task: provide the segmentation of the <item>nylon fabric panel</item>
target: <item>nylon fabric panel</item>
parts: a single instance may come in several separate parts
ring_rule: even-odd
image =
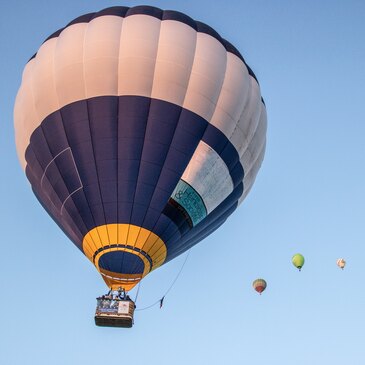
[[[116,16],[103,16],[94,19],[89,23],[85,33],[84,46],[84,70],[86,97],[89,98],[107,95],[118,95],[118,79],[119,57],[119,52],[121,32],[124,18]]]
[[[256,130],[255,130],[250,142],[247,148],[241,157],[241,163],[249,169],[254,162],[257,158],[265,143],[266,129],[266,118],[264,118],[259,120],[259,122],[256,126]]]
[[[177,105],[183,105],[189,82],[192,68],[194,60],[197,35],[196,31],[186,24],[170,20],[166,20],[161,23],[158,52],[156,58],[156,63],[152,93],[152,98],[164,100]]]
[[[39,121],[35,107],[33,92],[31,85],[32,71],[34,67],[34,61],[30,61],[25,67],[22,78],[22,84],[18,92],[14,109],[14,124],[16,135],[15,133],[17,152],[18,156],[23,169],[26,167],[25,154],[26,149],[29,144],[30,135],[35,129],[34,125],[40,122]]]
[[[181,108],[172,104],[162,103],[157,100],[151,100],[143,143],[137,180],[134,197],[134,208],[132,214],[131,221],[137,225],[142,225],[153,196],[165,161],[168,157],[168,155],[179,119]],[[156,213],[155,218],[152,222],[146,225],[147,229],[151,229],[161,213],[155,201],[153,208]],[[162,204],[166,204],[167,197]],[[153,214],[152,210],[149,215]]]
[[[251,78],[250,81],[250,91],[247,103],[244,108],[238,123],[236,130],[231,139],[232,144],[236,147],[239,155],[242,156],[242,155],[248,146],[256,129],[263,106],[260,96],[260,92],[257,84],[255,80]]]
[[[137,183],[141,158],[142,154],[144,139],[148,117],[150,103],[150,99],[138,97],[119,97],[118,120],[119,125],[118,132],[118,193],[117,197],[118,201],[118,221],[127,223],[131,222],[131,218],[135,191]]]
[[[250,135],[246,135],[246,148],[241,150],[240,153],[240,160],[242,164],[246,167],[249,161],[244,159],[245,154],[246,154],[248,149],[253,148],[252,145],[257,139],[258,138],[257,133],[258,130],[266,129],[266,121],[261,120],[261,113],[262,109],[261,109],[254,115],[252,119],[254,122],[250,125],[253,127],[249,129]],[[265,138],[265,134],[261,134],[260,136],[261,142],[260,140],[260,145],[262,145],[263,141]]]
[[[33,131],[38,126],[39,120],[44,120],[49,114],[49,110],[56,111],[60,106],[55,84],[54,65],[54,54],[57,43],[57,39],[53,39],[53,40],[43,44],[38,53],[36,61],[32,61],[33,66],[32,71],[32,76],[28,82],[30,82],[34,97],[34,103],[37,114],[37,119],[32,120],[29,131]]]
[[[119,54],[118,77],[118,95],[135,95],[149,97],[151,96],[159,38],[160,27],[161,21],[153,17],[145,15],[135,15],[124,18],[120,39]]]
[[[241,181],[244,175],[244,171],[242,166],[239,161],[239,157],[238,153],[234,147],[221,131],[213,126],[209,124],[203,136],[202,141],[213,148],[214,150],[220,157],[223,160],[230,172],[232,180],[234,186],[237,186]]]
[[[250,191],[253,185],[264,158],[265,152],[265,143],[257,159],[253,165],[252,166],[248,173],[245,177],[244,182],[245,189],[242,195],[239,200],[239,204],[241,204]]]
[[[182,177],[182,179],[194,188],[199,194],[203,200],[207,209],[208,214],[216,208],[233,190],[233,184],[227,167],[225,163],[213,149],[205,143],[201,141],[198,146],[189,164]]]
[[[71,200],[79,202],[79,211],[84,220],[88,222],[88,230],[97,225],[101,225],[105,224],[105,218],[100,188],[98,180],[97,163],[94,147],[95,131],[93,134],[93,117],[90,113],[89,107],[92,102],[82,101],[68,105],[61,109],[63,124],[68,139],[69,145],[74,157],[76,167],[82,183],[83,188],[72,195]],[[66,210],[69,205],[65,205]]]
[[[107,98],[93,98],[87,102],[87,109],[89,121],[92,147],[95,164],[96,179],[91,184],[84,187],[85,190],[91,192],[90,194],[98,197],[94,204],[90,202],[90,208],[94,211],[94,216],[98,213],[97,224],[100,225],[107,224],[107,222],[118,222],[117,210],[118,211],[116,198],[117,194],[118,176],[117,170],[118,160],[118,147],[117,143],[118,123],[118,98],[113,97]]]
[[[260,120],[254,135],[249,146],[244,154],[241,158],[241,164],[246,160],[246,174],[244,178],[244,184],[245,188],[244,192],[239,200],[240,205],[244,199],[247,195],[251,189],[254,182],[257,174],[260,168],[264,157],[266,145],[266,135],[267,125],[266,110],[263,106],[262,112],[260,116]]]
[[[79,23],[64,29],[58,37],[54,53],[54,78],[59,104],[59,106],[64,106],[76,101],[85,99],[86,95],[84,83],[83,48],[85,33],[88,24],[84,23]]]
[[[197,37],[195,55],[185,99],[182,107],[199,115],[205,120],[210,121],[215,109],[223,83],[225,73],[227,58],[227,54],[225,49],[221,43],[214,38],[204,33],[197,33]]]
[[[214,113],[211,119],[211,123],[225,134],[228,139],[231,139],[234,133],[244,108],[247,102],[248,95],[250,90],[250,77],[244,63],[236,56],[230,53],[227,53],[227,62],[224,80]],[[238,151],[239,145],[234,145]]]

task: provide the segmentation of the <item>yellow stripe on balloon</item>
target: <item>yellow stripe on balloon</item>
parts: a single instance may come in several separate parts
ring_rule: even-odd
[[[83,237],[83,251],[99,272],[108,286],[113,289],[117,289],[121,287],[126,290],[130,290],[144,277],[150,272],[163,264],[166,258],[167,252],[166,246],[162,239],[154,233],[145,228],[129,224],[108,224],[93,228]],[[104,253],[116,251],[121,251],[133,254],[140,258],[144,264],[144,270],[142,274],[124,274],[112,272],[99,267],[99,260]],[[137,250],[142,250],[145,254],[149,256],[152,262],[152,267],[146,256]],[[124,247],[121,245],[127,245],[131,247]]]

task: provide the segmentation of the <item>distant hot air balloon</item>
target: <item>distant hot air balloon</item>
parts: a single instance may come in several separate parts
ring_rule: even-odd
[[[305,260],[302,254],[297,253],[292,257],[292,261],[293,265],[301,271],[302,266],[303,267]]]
[[[38,51],[27,63],[15,104],[14,118],[17,150],[20,161],[37,199],[75,245],[89,258],[111,289],[131,290],[148,273],[181,254],[209,235],[225,222],[250,191],[264,156],[267,120],[265,107],[256,77],[237,49],[210,27],[181,13],[148,6],[126,7],[117,6],[81,16],[47,38]]]
[[[261,296],[261,294],[266,288],[267,284],[265,280],[260,278],[255,280],[254,280],[252,285],[256,292],[257,291]]]
[[[337,266],[341,268],[343,270],[346,264],[346,262],[343,258],[339,258],[336,263],[337,263]]]

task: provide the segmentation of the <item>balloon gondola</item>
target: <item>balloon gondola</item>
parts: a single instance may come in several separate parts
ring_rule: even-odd
[[[264,156],[267,124],[266,111],[256,77],[237,49],[210,27],[181,13],[148,6],[126,7],[117,6],[81,16],[48,37],[25,67],[14,110],[16,143],[19,159],[36,197],[44,208],[74,244],[95,266],[109,288],[114,291],[129,291],[152,271],[183,253],[220,227],[244,199],[252,187]]]
[[[122,288],[117,291],[110,290],[107,295],[103,295],[97,298],[97,305],[95,313],[95,323],[97,326],[120,327],[129,328],[133,326],[133,319],[135,307],[135,304],[131,298],[126,293]]]

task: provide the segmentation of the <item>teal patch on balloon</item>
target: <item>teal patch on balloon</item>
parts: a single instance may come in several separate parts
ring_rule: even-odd
[[[197,225],[200,222],[207,216],[207,211],[203,200],[196,190],[184,181],[180,180],[177,185],[171,197],[174,200],[181,206],[185,209],[186,212],[189,216],[192,222],[193,226]]]

